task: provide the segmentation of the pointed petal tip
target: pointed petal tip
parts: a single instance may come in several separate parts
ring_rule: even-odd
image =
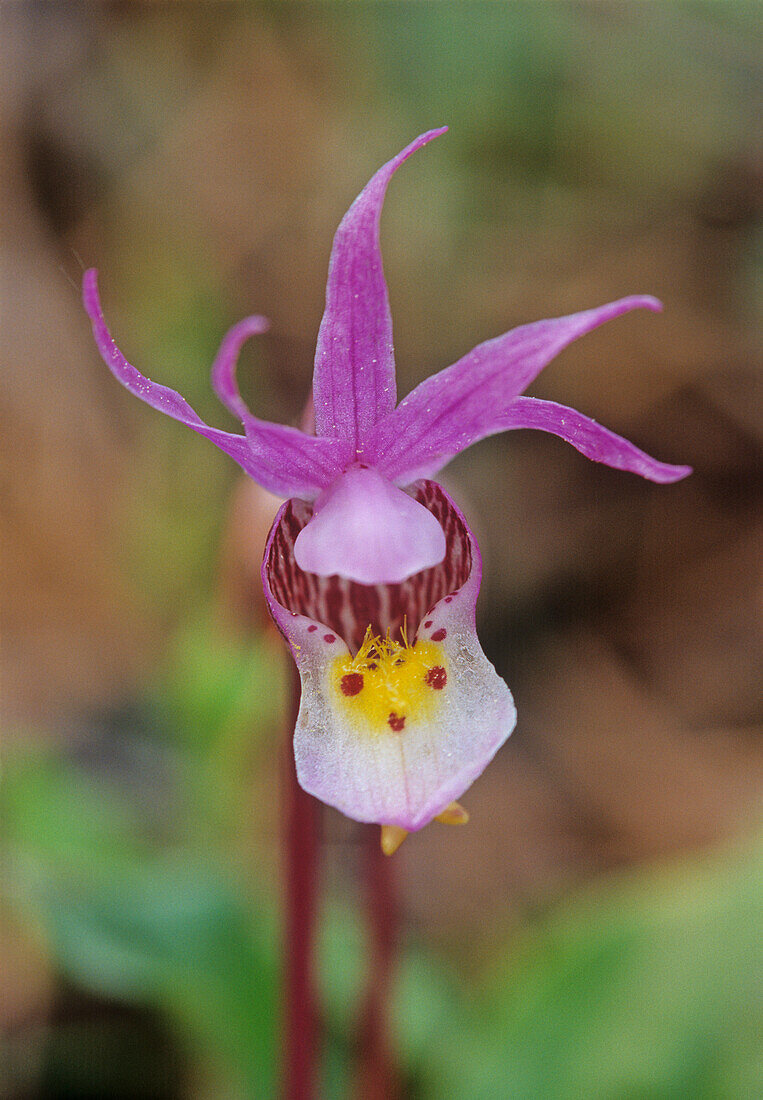
[[[669,484],[681,481],[693,473],[693,467],[686,465],[674,465],[662,464],[662,469],[657,473],[651,475],[647,473],[641,475],[655,482],[663,484]]]
[[[270,326],[270,320],[266,317],[262,315],[251,315],[244,318],[235,325],[232,328],[227,335],[232,338],[234,334],[237,336],[247,336],[261,334],[269,330]]]
[[[430,142],[448,131],[448,126],[443,126],[426,131],[419,135],[408,145],[390,162],[384,166],[385,169],[393,165],[397,167],[411,155]]]
[[[82,290],[83,305],[86,311],[91,318],[93,318],[93,314],[99,312],[98,289],[98,272],[96,268],[89,268],[83,273]]]
[[[457,802],[453,801],[442,812],[435,816],[435,820],[442,824],[451,825],[463,825],[469,822],[470,816],[467,810]]]
[[[382,825],[380,841],[382,851],[385,856],[392,856],[398,850],[408,835],[408,831],[400,826],[390,825]]]
[[[633,473],[657,484],[667,484],[679,481],[692,473],[692,467],[661,462],[643,451],[628,440],[604,427],[575,409],[538,398],[518,397],[499,422],[503,430],[526,428],[548,432],[568,442],[587,458],[612,468]]]
[[[422,133],[377,170],[351,205],[337,229],[332,247],[326,291],[326,304],[318,335],[313,380],[316,435],[321,436],[340,436],[356,449],[368,437],[375,423],[394,410],[396,398],[395,368],[391,317],[379,241],[379,222],[387,187],[395,172],[412,154],[445,131],[445,126]]]
[[[643,308],[648,309],[654,312],[662,312],[664,308],[663,303],[658,299],[651,295],[636,295],[630,299],[633,303],[635,308]]]
[[[264,333],[269,327],[269,321],[261,315],[252,315],[241,320],[228,331],[223,339],[211,369],[211,382],[213,389],[220,400],[230,412],[244,423],[251,418],[251,414],[241,396],[236,379],[236,369],[238,356],[243,345],[250,337]]]
[[[662,312],[664,308],[663,303],[657,298],[651,295],[629,295],[613,301],[607,305],[586,312],[590,314],[601,312],[605,321],[637,309],[645,309],[655,312]]]

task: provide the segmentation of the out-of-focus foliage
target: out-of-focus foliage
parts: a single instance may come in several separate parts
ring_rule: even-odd
[[[85,742],[81,753],[63,757],[54,751],[21,751],[7,760],[0,798],[6,849],[6,898],[28,922],[42,926],[57,965],[75,985],[113,1000],[156,1008],[175,1022],[179,1041],[203,1049],[239,1087],[236,1095],[271,1095],[273,1088],[278,973],[272,883],[248,881],[249,855],[242,840],[242,825],[250,819],[251,775],[257,753],[279,751],[271,739],[283,711],[282,664],[266,649],[242,643],[207,619],[188,626],[179,638],[170,673],[160,678],[140,720],[124,730],[119,759],[98,757],[98,747]],[[114,1087],[129,1092],[122,1065],[114,1068]],[[87,1072],[77,1059],[68,1072]]]
[[[245,1098],[274,1096],[278,1046],[279,948],[276,887],[268,875],[254,876],[234,822],[247,821],[252,753],[279,751],[271,733],[280,693],[278,669],[263,647],[244,646],[207,622],[190,627],[180,639],[170,670],[158,680],[144,716],[160,736],[131,745],[147,776],[145,786],[131,784],[118,768],[100,766],[97,756],[26,751],[8,757],[1,795],[5,850],[4,903],[43,935],[57,967],[70,983],[109,1000],[153,1008],[168,1019],[189,1066],[212,1076],[214,1095]],[[397,1050],[413,1097],[559,1097],[750,1097],[758,1069],[750,1010],[756,979],[749,966],[758,931],[763,882],[756,850],[714,856],[609,883],[539,916],[523,931],[494,939],[476,973],[462,978],[418,943],[409,944],[399,964],[393,1010]],[[320,970],[328,1032],[324,1095],[340,1097],[351,1079],[351,1057],[364,969],[364,933],[357,917],[335,902],[324,908]],[[114,1095],[130,1095],[129,1065],[97,1059],[54,1062],[48,1077],[87,1096],[105,1079]]]
[[[511,1097],[597,1098],[642,1097],[742,1100],[758,1094],[763,1083],[763,1058],[755,1009],[760,1007],[759,975],[750,963],[756,957],[763,895],[763,866],[760,845],[610,882],[531,923],[524,936],[509,943],[490,964],[462,1016],[447,1033],[430,1037],[442,1057],[431,1096],[495,1097],[504,1087]]]

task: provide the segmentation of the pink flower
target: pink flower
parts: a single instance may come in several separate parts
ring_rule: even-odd
[[[259,420],[246,409],[235,380],[235,362],[243,341],[267,328],[263,317],[248,317],[226,335],[212,369],[212,384],[219,398],[244,426],[244,436],[206,426],[179,394],[145,378],[120,354],[104,322],[93,269],[84,275],[84,301],[102,357],[118,380],[139,398],[210,439],[267,490],[287,498],[277,515],[265,549],[261,576],[271,613],[289,645],[301,677],[302,695],[294,742],[298,778],[304,789],[359,821],[416,831],[438,815],[459,819],[451,804],[469,787],[510,734],[517,720],[511,693],[482,653],[475,630],[475,607],[481,580],[480,551],[463,515],[433,478],[455,455],[490,434],[517,428],[536,428],[561,436],[589,458],[664,484],[686,477],[691,468],[663,464],[571,408],[521,395],[548,362],[574,339],[633,308],[661,309],[655,298],[634,296],[570,316],[528,324],[482,344],[396,403],[392,326],[379,246],[379,219],[387,185],[402,161],[444,130],[433,130],[419,137],[375,174],[345,215],[334,240],[313,379],[315,435]]]

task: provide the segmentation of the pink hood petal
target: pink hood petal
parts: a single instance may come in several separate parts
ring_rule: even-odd
[[[341,476],[316,502],[313,517],[297,537],[294,550],[297,563],[302,570],[324,576],[335,574],[366,585],[399,583],[416,573],[440,563],[445,556],[446,546],[444,533],[435,516],[409,495],[386,480],[375,470],[365,467],[354,467]]]

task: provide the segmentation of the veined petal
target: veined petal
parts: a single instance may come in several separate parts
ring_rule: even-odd
[[[671,483],[682,479],[692,473],[692,467],[685,465],[672,465],[656,460],[625,439],[571,408],[549,401],[527,397],[518,397],[504,415],[496,421],[496,431],[531,428],[551,433],[565,440],[588,458],[614,468],[630,471],[657,483]]]
[[[396,399],[395,370],[391,317],[379,243],[379,220],[388,183],[396,170],[411,154],[448,128],[440,128],[421,135],[375,174],[345,215],[335,235],[331,254],[326,292],[326,305],[317,340],[313,385],[317,435],[344,438],[359,452],[375,421],[394,409]]]
[[[510,692],[483,654],[476,636],[474,610],[481,578],[481,554],[463,517],[441,487],[430,481],[414,486],[416,499],[433,513],[447,536],[444,562],[397,585],[364,586],[338,577],[318,577],[301,571],[294,558],[294,543],[312,514],[311,505],[289,500],[278,514],[266,547],[262,575],[271,613],[290,646],[301,677],[302,696],[295,734],[295,755],[299,780],[304,789],[356,820],[420,829],[463,794],[511,733],[516,717]],[[385,633],[394,639],[406,625],[411,644],[384,643]],[[362,644],[368,625],[377,639]]]
[[[326,576],[336,574],[362,584],[396,584],[421,571],[440,563],[445,557],[446,545],[444,532],[434,515],[409,495],[385,479],[375,470],[363,466],[350,468],[315,502],[313,517],[297,536],[294,550],[296,562],[303,571]]]
[[[149,380],[127,361],[117,347],[105,323],[97,289],[97,272],[92,269],[86,272],[83,281],[83,302],[92,323],[96,344],[104,361],[114,375],[128,390],[151,406],[177,420],[208,439],[232,458],[256,481],[271,492],[282,496],[299,495],[312,498],[333,482],[346,464],[349,452],[346,444],[327,438],[319,440],[290,427],[272,424],[247,415],[247,436],[243,437],[207,426],[178,392]]]
[[[660,310],[661,304],[651,296],[631,296],[594,309],[564,317],[527,324],[479,345],[456,363],[421,383],[396,409],[377,424],[367,444],[364,460],[373,463],[387,477],[399,484],[405,484],[416,478],[432,476],[457,454],[479,440],[502,429],[499,422],[513,402],[555,356],[571,342],[607,321],[637,308]]]

